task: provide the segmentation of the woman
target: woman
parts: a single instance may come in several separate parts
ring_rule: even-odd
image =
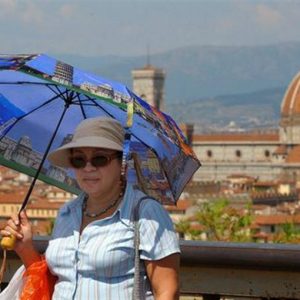
[[[50,154],[48,158],[54,165],[73,169],[78,183],[83,192],[74,200],[64,205],[59,212],[51,239],[45,255],[51,273],[58,277],[52,299],[131,299],[134,292],[134,285],[138,283],[139,291],[138,299],[179,299],[178,279],[179,261],[179,251],[178,241],[168,214],[158,202],[145,196],[142,192],[130,185],[125,183],[121,174],[121,163],[124,135],[122,125],[114,119],[99,117],[84,120],[77,128],[71,142],[59,148]],[[22,260],[26,268],[41,259],[39,253],[33,248],[31,226],[25,212],[21,212],[19,221],[17,216],[12,217],[1,232],[3,236],[15,235],[17,239],[15,250]],[[138,208],[139,224],[139,254],[141,263],[137,281],[134,276],[136,270],[134,245],[135,241],[134,212]]]

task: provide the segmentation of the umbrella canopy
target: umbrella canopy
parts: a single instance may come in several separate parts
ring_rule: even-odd
[[[43,181],[75,193],[79,191],[72,171],[63,169],[52,165],[45,158],[45,153],[70,141],[75,128],[83,119],[98,116],[109,116],[120,121],[124,127],[128,126],[128,113],[133,107],[132,123],[127,130],[131,135],[126,139],[131,141],[125,145],[125,150],[128,161],[128,170],[127,180],[141,186],[150,195],[158,199],[164,204],[176,203],[185,185],[200,166],[199,162],[176,123],[171,117],[149,105],[131,91],[124,85],[81,70],[43,54],[32,55],[0,55],[0,163],[6,166],[32,176],[39,172],[38,178]]]

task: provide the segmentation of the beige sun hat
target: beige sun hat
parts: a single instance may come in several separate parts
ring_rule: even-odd
[[[123,151],[124,130],[121,124],[116,120],[111,118],[105,117],[97,117],[95,118],[89,118],[82,121],[75,130],[72,140],[64,145],[55,150],[48,155],[48,160],[54,165],[67,168],[71,166],[69,161],[70,149],[74,148],[83,147],[92,147],[116,150],[119,151]]]

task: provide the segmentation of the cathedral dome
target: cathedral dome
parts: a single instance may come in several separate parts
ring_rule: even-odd
[[[293,79],[289,85],[286,92],[285,93],[281,106],[281,126],[285,127],[287,126],[296,125],[300,125],[300,71]]]

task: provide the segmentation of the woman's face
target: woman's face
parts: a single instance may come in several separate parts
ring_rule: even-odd
[[[111,150],[99,148],[84,147],[82,148],[74,148],[71,153],[71,158],[75,158],[87,162],[85,166],[81,168],[73,168],[74,170],[77,181],[81,189],[89,195],[89,197],[95,198],[99,198],[104,197],[110,195],[118,194],[120,186],[121,162],[116,156],[112,156],[112,158],[107,165],[103,166],[93,166],[91,159],[96,162],[97,160],[101,160],[101,155],[107,155],[116,154],[116,150]]]

